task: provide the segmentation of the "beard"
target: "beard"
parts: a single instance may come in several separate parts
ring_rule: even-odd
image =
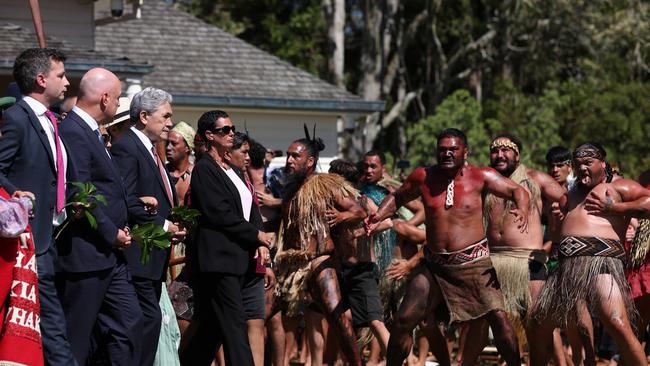
[[[295,170],[291,173],[286,175],[284,181],[283,198],[283,202],[287,202],[291,200],[304,183],[308,177],[307,169],[301,170]]]
[[[496,162],[494,163],[496,164],[491,164],[494,169],[498,171],[501,175],[505,177],[509,177],[516,169],[518,165],[518,162],[513,160],[500,160]],[[506,166],[504,167],[496,168],[496,165],[501,162],[505,162]]]

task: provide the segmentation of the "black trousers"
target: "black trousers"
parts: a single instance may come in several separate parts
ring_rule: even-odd
[[[195,285],[195,314],[193,320],[198,322],[198,328],[186,350],[181,355],[181,364],[190,366],[210,365],[215,355],[216,345],[223,343],[226,366],[253,366],[254,362],[248,340],[246,319],[243,307],[242,292],[245,276],[239,276],[221,273],[200,273]]]
[[[36,256],[38,277],[39,297],[41,311],[40,324],[45,365],[54,366],[62,366],[77,365],[67,338],[66,325],[66,319],[61,304],[55,283],[55,264],[57,256],[56,246],[53,243],[46,252]]]
[[[161,281],[147,279],[133,276],[132,282],[135,289],[140,307],[143,317],[143,321],[141,330],[142,346],[140,361],[139,365],[144,366],[149,366],[153,365],[158,346],[161,327],[162,316],[159,304],[162,289],[162,285]]]
[[[111,365],[140,365],[142,315],[133,286],[129,281],[128,269],[125,263],[118,263],[115,267],[99,271],[78,273],[60,273],[57,280],[62,304],[66,318],[68,338],[75,358],[79,365],[85,365],[91,355],[93,331],[95,327],[106,330],[106,340],[98,342],[106,345],[108,355]]]

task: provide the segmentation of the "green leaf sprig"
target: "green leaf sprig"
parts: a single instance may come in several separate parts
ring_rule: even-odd
[[[171,209],[171,215],[172,221],[180,223],[184,228],[189,229],[193,229],[197,224],[197,218],[201,216],[201,214],[198,210],[189,208],[185,206],[178,206]]]
[[[108,205],[106,198],[102,195],[98,193],[95,185],[89,182],[70,182],[70,184],[80,189],[72,198],[70,202],[65,205],[66,207],[76,205],[84,207],[84,215],[93,229],[97,229],[97,223],[96,218],[92,215],[90,211],[97,207],[97,202],[101,203],[106,206]]]
[[[80,206],[84,208],[83,213],[92,229],[97,229],[97,221],[90,211],[97,207],[97,202],[101,203],[106,206],[108,205],[106,198],[101,194],[97,193],[97,189],[95,185],[89,182],[68,182],[68,183],[80,189],[64,207]],[[69,224],[72,220],[72,216],[68,216],[62,225],[56,230],[55,238],[56,240]]]
[[[143,265],[145,265],[149,262],[152,249],[155,247],[161,249],[166,249],[170,247],[171,233],[165,231],[162,226],[151,223],[147,223],[142,225],[135,225],[130,232],[132,239],[136,241],[141,247],[141,253],[140,260]]]

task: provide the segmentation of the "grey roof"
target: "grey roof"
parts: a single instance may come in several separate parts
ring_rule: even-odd
[[[223,105],[251,107],[353,111],[376,111],[384,109],[384,102],[366,101],[355,95],[328,83],[224,31],[161,1],[147,0],[142,7],[142,18],[97,25],[95,35],[96,49],[116,54],[124,54],[135,60],[145,61],[155,65],[154,71],[144,77],[143,82],[146,86],[154,86],[166,90],[174,96],[176,104],[199,105]]]
[[[117,73],[128,74],[142,74],[152,71],[152,66],[145,63],[136,63],[125,57],[117,57],[110,53],[100,52],[92,50],[83,50],[52,37],[46,37],[46,42],[48,47],[56,48],[63,51],[67,58],[65,65],[68,72],[84,72],[93,67],[104,67]],[[38,47],[38,43],[34,32],[21,26],[4,22],[0,22],[0,69],[12,70],[15,59],[22,51],[28,48]]]

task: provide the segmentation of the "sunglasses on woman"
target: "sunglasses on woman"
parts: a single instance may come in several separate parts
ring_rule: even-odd
[[[233,124],[232,126],[228,125],[220,128],[215,128],[211,130],[211,131],[215,133],[219,133],[224,135],[228,135],[231,132],[235,133],[235,127]]]

